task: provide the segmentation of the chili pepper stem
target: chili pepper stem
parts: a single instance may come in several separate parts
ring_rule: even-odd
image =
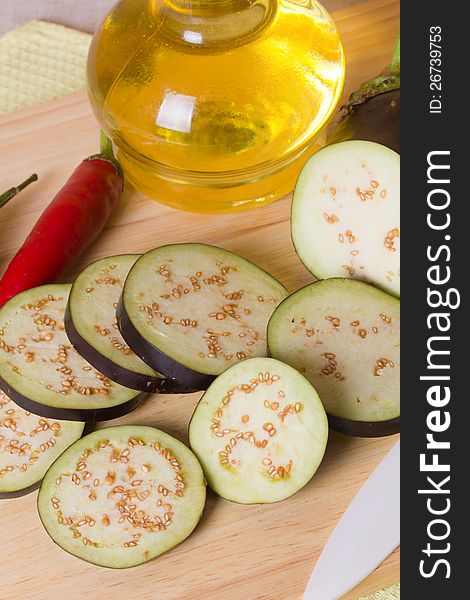
[[[13,198],[32,183],[38,180],[38,174],[33,174],[22,183],[16,187],[11,188],[0,195],[0,208],[9,202]]]
[[[102,129],[100,132],[100,154],[105,158],[112,161],[116,161],[114,154],[112,143],[110,139]]]
[[[104,131],[100,130],[100,153],[90,156],[85,160],[95,160],[99,159],[106,160],[112,163],[116,169],[117,173],[123,178],[123,171],[121,166],[117,158],[115,157],[112,142]]]

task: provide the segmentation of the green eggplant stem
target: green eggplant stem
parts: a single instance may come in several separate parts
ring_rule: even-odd
[[[33,174],[22,183],[16,187],[11,188],[2,194],[0,196],[0,208],[7,204],[7,203],[32,183],[38,180],[38,174]]]
[[[396,43],[392,57],[391,68],[392,71],[400,71],[400,33],[398,33]]]
[[[390,65],[379,75],[370,80],[363,83],[358,90],[351,95],[348,103],[342,107],[343,113],[342,118],[352,110],[354,106],[365,103],[372,98],[380,94],[395,90],[400,89],[400,34],[399,32],[397,38]]]

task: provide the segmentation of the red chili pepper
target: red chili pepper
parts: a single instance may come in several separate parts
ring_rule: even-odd
[[[44,211],[23,245],[11,262],[0,281],[0,307],[4,305],[10,298],[23,291],[40,285],[53,282],[68,263],[92,243],[101,232],[117,204],[123,190],[123,179],[119,166],[110,153],[109,146],[104,145],[102,154],[90,157],[80,164],[67,182]]]

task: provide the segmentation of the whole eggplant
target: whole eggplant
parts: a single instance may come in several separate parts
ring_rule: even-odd
[[[398,37],[391,64],[377,77],[362,84],[360,88],[352,94],[349,101],[342,109],[342,114],[338,123],[328,142],[330,144],[351,140],[360,140],[376,142],[386,146],[400,153],[400,35]]]

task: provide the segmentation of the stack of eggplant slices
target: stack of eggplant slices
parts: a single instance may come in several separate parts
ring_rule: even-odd
[[[329,428],[351,435],[378,436],[396,433],[399,428],[399,154],[374,142],[345,141],[322,149],[309,160],[295,189],[292,213],[292,236],[297,253],[310,272],[321,279],[289,295],[281,283],[253,263],[224,249],[197,243],[166,245],[142,255],[113,256],[93,263],[80,274],[72,285],[54,284],[23,291],[0,308],[0,497],[20,496],[39,486],[38,505],[40,519],[51,538],[68,553],[100,566],[122,568],[143,563],[172,548],[190,535],[202,515],[206,496],[206,483],[221,497],[242,504],[280,502],[304,487],[316,472],[325,452]],[[137,408],[150,394],[181,393],[205,390],[189,423],[189,447],[162,431],[148,426],[119,426],[96,430],[82,437],[85,424],[119,417]]]

